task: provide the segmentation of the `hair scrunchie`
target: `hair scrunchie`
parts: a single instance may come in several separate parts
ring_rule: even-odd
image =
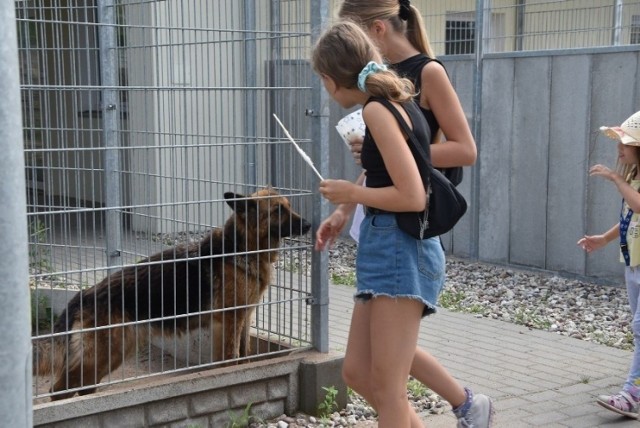
[[[366,92],[366,87],[365,82],[369,75],[378,72],[387,70],[387,66],[384,64],[378,64],[374,61],[370,61],[361,71],[358,76],[358,82],[357,84],[360,91]]]
[[[399,10],[399,15],[398,15],[401,20],[406,21],[410,18],[411,11],[410,6],[411,6],[410,1],[410,0],[399,0],[400,9]]]

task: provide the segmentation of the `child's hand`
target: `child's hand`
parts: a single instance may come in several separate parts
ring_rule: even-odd
[[[601,248],[605,246],[608,242],[604,236],[605,235],[598,235],[588,236],[586,235],[578,241],[577,244],[579,246],[588,253]]]
[[[618,174],[602,164],[598,164],[591,167],[589,171],[589,176],[600,176],[611,181],[613,181]]]
[[[319,191],[325,199],[336,205],[344,203],[348,203],[355,202],[351,200],[351,194],[353,189],[356,185],[351,182],[344,180],[336,180],[328,179],[320,182]]]
[[[363,142],[364,138],[358,135],[354,135],[350,137],[350,138],[348,143],[350,147],[351,152],[355,162],[357,165],[361,165],[361,154]]]
[[[316,233],[316,239],[315,250],[321,251],[327,248],[331,248],[347,222],[348,216],[346,216],[338,209],[333,212],[330,216],[321,223]]]

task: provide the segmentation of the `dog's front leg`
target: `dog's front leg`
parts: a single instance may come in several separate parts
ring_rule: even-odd
[[[223,319],[224,332],[223,349],[224,360],[239,358],[240,354],[240,347],[243,340],[244,333],[246,310],[233,310],[231,311],[225,312]]]
[[[251,355],[251,349],[250,332],[251,322],[253,318],[253,314],[255,313],[255,307],[250,309],[245,310],[244,319],[244,325],[241,334],[239,350],[240,355],[246,357]]]

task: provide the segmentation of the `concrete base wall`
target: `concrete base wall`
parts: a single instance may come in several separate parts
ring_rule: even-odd
[[[156,377],[125,384],[121,388],[49,403],[34,405],[33,421],[35,427],[119,427],[192,426],[202,428],[222,427],[244,414],[248,405],[250,415],[263,419],[276,418],[284,413],[292,414],[299,410],[301,401],[305,403],[305,411],[312,413],[325,396],[322,386],[337,388],[340,396],[338,402],[346,401],[346,388],[340,377],[342,354],[324,354],[313,351],[306,351],[286,356],[229,367],[193,372],[187,374]],[[309,373],[313,373],[311,386],[306,384]],[[331,382],[324,385],[321,378]]]

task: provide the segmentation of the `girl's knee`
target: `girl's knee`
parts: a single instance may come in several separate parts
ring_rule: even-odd
[[[359,392],[363,390],[366,390],[368,381],[368,374],[361,368],[363,367],[356,364],[349,364],[345,361],[342,368],[342,378],[347,386],[356,391]]]

